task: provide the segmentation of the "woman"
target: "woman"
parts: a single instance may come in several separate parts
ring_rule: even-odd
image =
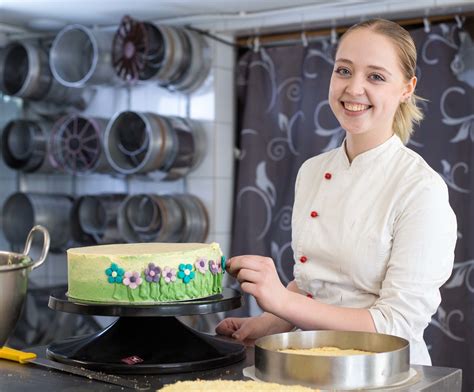
[[[228,272],[239,280],[243,291],[254,296],[265,313],[258,317],[225,319],[216,328],[216,332],[243,341],[298,328],[309,330],[325,329],[376,332],[402,336],[410,341],[412,363],[426,365],[432,364],[422,335],[441,300],[439,288],[449,277],[452,270],[457,232],[455,215],[449,205],[447,188],[441,177],[416,153],[405,147],[415,124],[423,118],[416,104],[419,99],[414,93],[416,85],[416,48],[408,32],[396,23],[376,18],[351,27],[342,37],[337,50],[329,91],[329,105],[347,135],[341,147],[309,159],[300,168],[296,181],[292,225],[292,247],[295,255],[294,280],[285,288],[279,279],[273,261],[269,258],[253,255],[233,257],[228,261]]]

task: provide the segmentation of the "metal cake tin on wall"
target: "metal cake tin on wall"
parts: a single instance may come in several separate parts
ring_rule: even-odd
[[[205,150],[205,135],[199,123],[178,117],[166,117],[153,113],[145,112],[125,111],[116,114],[109,122],[104,137],[104,150],[109,163],[117,172],[125,175],[145,173],[155,171],[162,173],[163,180],[174,180],[182,177],[195,168],[202,160]]]
[[[67,195],[28,193],[16,192],[8,197],[3,206],[2,213],[2,220],[3,230],[5,237],[11,244],[18,245],[23,243],[26,239],[29,231],[31,227],[38,224],[44,226],[50,234],[52,250],[62,250],[67,244],[70,239],[70,215],[73,203],[72,198]]]
[[[3,160],[10,168],[27,172],[36,172],[49,173],[55,171],[51,165],[48,158],[49,150],[49,145],[48,141],[52,126],[51,122],[42,120],[38,121],[18,119],[7,123],[3,129],[1,136],[1,147]]]
[[[295,384],[309,386],[314,388],[343,390],[360,388],[383,387],[406,380],[409,376],[410,366],[409,342],[402,338],[390,335],[363,332],[329,331],[302,331],[277,334],[268,336],[258,339],[255,343],[255,374],[260,380],[290,385]],[[375,353],[364,355],[332,356],[323,356],[296,354],[279,352],[280,349],[306,349],[329,346],[344,349],[356,349]]]
[[[81,87],[106,84],[119,85],[123,82],[116,74],[113,68],[111,54],[112,42],[114,33],[107,31],[100,31],[88,28],[79,24],[73,24],[65,27],[57,34],[53,42],[50,52],[50,63],[51,71],[55,78],[63,85],[69,87]]]
[[[53,76],[50,69],[48,50],[46,44],[42,44],[26,41],[16,41],[11,43],[5,47],[0,58],[0,89],[8,95],[34,100],[50,101],[59,104],[72,104],[78,106],[83,105],[82,93],[82,89],[73,89],[66,87],[58,82]]]

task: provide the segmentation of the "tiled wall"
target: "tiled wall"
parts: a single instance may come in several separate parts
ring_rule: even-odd
[[[145,84],[129,88],[99,87],[95,92],[84,114],[108,119],[123,110],[149,111],[164,115],[174,115],[191,118],[200,122],[205,132],[207,141],[207,151],[199,167],[184,179],[172,182],[161,182],[142,176],[124,180],[105,175],[92,175],[73,178],[67,175],[19,174],[17,179],[17,174],[0,163],[0,204],[10,194],[17,190],[50,193],[85,194],[106,192],[157,193],[188,192],[199,196],[207,208],[210,219],[210,228],[207,242],[215,241],[220,243],[225,255],[229,252],[233,194],[234,96],[234,68],[235,56],[233,48],[213,40],[207,39],[212,51],[213,62],[210,75],[199,90],[189,96],[170,92],[153,84]],[[47,286],[66,283],[67,275],[65,253],[51,254],[44,265],[31,273],[31,281],[33,285]],[[0,233],[0,244],[2,249],[9,248]]]

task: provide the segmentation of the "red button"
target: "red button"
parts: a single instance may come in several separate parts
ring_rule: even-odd
[[[325,172],[325,179],[330,180],[332,177],[331,173],[327,172],[326,174]]]
[[[309,298],[313,298],[312,294],[308,293],[307,296]]]
[[[312,211],[311,214],[310,214],[312,218],[314,218],[318,216],[318,213],[316,211]]]
[[[305,256],[301,256],[300,258],[300,262],[305,263],[307,261],[307,257]]]

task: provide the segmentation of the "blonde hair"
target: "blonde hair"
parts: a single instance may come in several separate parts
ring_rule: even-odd
[[[415,44],[408,31],[395,22],[383,19],[371,19],[354,25],[347,30],[342,37],[341,41],[351,32],[364,28],[369,29],[390,39],[393,43],[398,53],[402,72],[406,81],[409,81],[416,73],[417,54]],[[413,93],[406,102],[400,103],[393,120],[393,130],[400,138],[405,145],[413,132],[413,126],[420,123],[424,116],[422,110],[417,106],[418,102],[427,100],[418,96]]]

